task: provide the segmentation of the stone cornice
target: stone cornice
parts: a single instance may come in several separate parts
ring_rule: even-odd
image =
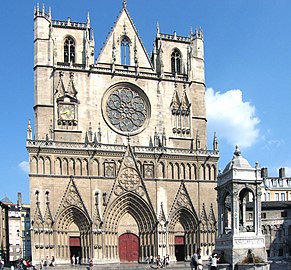
[[[83,143],[63,142],[59,142],[40,140],[27,140],[26,145],[27,149],[29,153],[36,153],[59,154],[82,155],[89,157],[98,155],[101,156],[116,156],[121,157],[124,153],[127,147],[123,145],[98,144],[96,145],[91,143],[87,145]],[[133,150],[136,156],[140,158],[155,158],[163,156],[163,159],[172,159],[179,160],[181,157],[189,159],[193,159],[194,156],[196,161],[202,161],[208,157],[212,158],[213,162],[217,161],[219,157],[218,151],[208,150],[193,150],[189,149],[167,148],[160,148],[140,146],[134,146]]]

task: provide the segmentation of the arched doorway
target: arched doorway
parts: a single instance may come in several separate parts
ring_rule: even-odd
[[[91,229],[91,225],[90,221],[87,216],[82,209],[74,206],[70,206],[63,210],[59,216],[56,223],[56,236],[57,242],[56,249],[56,255],[58,259],[61,263],[67,263],[71,262],[72,257],[78,258],[78,262],[87,261],[87,257],[91,257],[91,244],[90,239]]]
[[[154,229],[156,225],[156,219],[152,207],[142,198],[132,192],[128,192],[118,197],[111,203],[106,212],[104,219],[104,226],[103,228],[105,232],[104,237],[105,249],[109,250],[108,254],[110,259],[114,260],[128,262],[126,261],[146,262],[146,259],[152,256],[156,256],[157,253],[155,245],[156,241]],[[129,258],[124,255],[121,255],[120,245],[120,241],[124,241],[130,245],[126,250],[132,250],[133,254]],[[125,235],[120,238],[121,235]],[[114,242],[114,245],[110,244]]]
[[[125,233],[119,236],[118,244],[119,254],[119,258],[121,262],[138,262],[139,256],[139,237],[132,233]]]
[[[189,260],[194,252],[195,248],[198,244],[198,219],[196,213],[184,207],[180,207],[170,216],[170,220],[168,229],[169,231],[169,252],[170,257],[174,258],[178,261],[182,261]]]

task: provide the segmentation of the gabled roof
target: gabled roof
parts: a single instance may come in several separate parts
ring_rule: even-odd
[[[112,58],[113,47],[117,47],[116,44],[120,43],[122,37],[127,36],[131,41],[136,49],[137,56],[140,67],[153,68],[150,60],[146,50],[140,38],[132,20],[126,8],[126,4],[123,4],[123,7],[111,31],[108,36],[106,41],[97,59],[97,63],[112,63]],[[121,63],[116,62],[117,65]],[[131,65],[135,65],[132,62]],[[133,55],[131,58],[133,59]]]
[[[13,204],[13,203],[6,195],[2,200],[1,198],[1,202],[7,204]]]

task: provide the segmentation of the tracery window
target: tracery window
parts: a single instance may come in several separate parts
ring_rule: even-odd
[[[129,49],[130,42],[129,38],[126,36],[124,36],[121,41],[121,64],[124,65],[129,65],[130,63],[130,47]]]
[[[171,72],[174,74],[181,74],[181,53],[176,49],[175,48],[171,55]]]
[[[64,46],[64,62],[67,63],[75,63],[75,43],[73,39],[69,37],[65,39]]]

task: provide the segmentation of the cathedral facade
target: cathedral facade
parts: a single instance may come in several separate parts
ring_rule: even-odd
[[[89,14],[85,22],[74,22],[69,18],[63,21],[52,19],[51,11],[36,7],[34,13],[34,129],[29,122],[27,133],[27,146],[30,164],[31,240],[33,261],[38,262],[43,258],[54,256],[57,263],[69,263],[72,256],[79,257],[83,263],[92,258],[94,263],[123,262],[144,262],[152,257],[169,255],[171,261],[187,261],[197,247],[201,247],[204,256],[214,249],[216,230],[216,182],[218,155],[217,140],[214,134],[212,151],[207,148],[206,124],[204,60],[204,45],[202,30],[191,31],[186,37],[175,34],[162,34],[158,26],[152,53],[148,55],[135,27],[124,2],[119,15],[96,60],[94,50],[95,44]]]

